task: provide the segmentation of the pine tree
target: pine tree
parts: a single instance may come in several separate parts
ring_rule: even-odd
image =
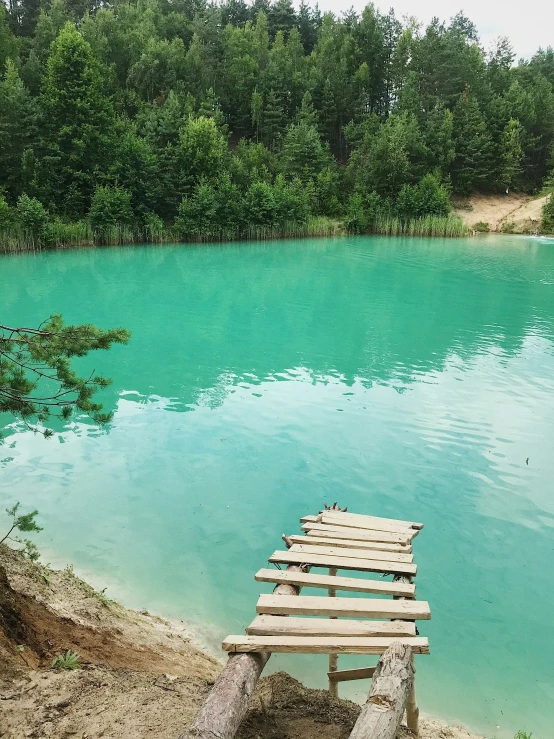
[[[25,87],[12,60],[8,59],[6,66],[6,73],[4,79],[0,81],[0,181],[10,197],[14,202],[23,190],[22,173],[22,160],[24,151],[34,143],[37,132],[38,109],[35,101]]]
[[[314,107],[311,94],[308,90],[303,96],[301,106],[296,115],[295,122],[300,124],[300,123],[315,127],[317,130],[319,123],[319,117],[317,112]]]
[[[522,146],[523,134],[523,129],[518,120],[510,119],[502,134],[500,149],[500,170],[498,181],[500,187],[508,189],[514,185],[517,181],[522,172],[522,166],[523,150]]]
[[[36,186],[41,199],[57,212],[75,217],[83,215],[88,209],[95,184],[107,171],[114,149],[114,119],[111,103],[105,96],[99,66],[92,54],[91,47],[82,37],[73,24],[67,22],[52,46],[41,94],[41,101],[45,122],[42,141],[39,145],[37,161]]]
[[[453,184],[456,191],[463,194],[468,194],[486,183],[491,171],[491,144],[485,121],[475,97],[466,90],[461,96],[453,111],[455,155],[452,167]]]
[[[263,112],[262,123],[263,138],[266,145],[273,152],[278,146],[285,127],[286,119],[285,113],[273,88],[267,96]]]
[[[321,171],[332,164],[332,158],[327,147],[323,145],[316,127],[306,122],[302,122],[288,127],[284,140],[280,159],[282,171],[290,177],[298,177],[304,181],[315,179]]]

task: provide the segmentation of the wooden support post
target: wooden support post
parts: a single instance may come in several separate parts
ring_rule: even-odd
[[[329,662],[328,673],[338,672],[338,654],[329,654]],[[338,682],[329,677],[329,692],[332,697],[338,698]],[[331,597],[336,597],[336,588],[328,588],[328,595]],[[333,577],[337,576],[337,568],[329,568],[329,576]]]
[[[411,663],[412,671],[414,676],[412,682],[406,705],[406,722],[408,727],[415,737],[419,737],[419,710],[417,703],[415,685],[415,663],[414,656],[412,653],[411,658]],[[398,575],[393,578],[393,582],[412,583],[412,577]],[[409,599],[402,596],[395,596],[394,599],[403,600]]]
[[[218,678],[191,726],[178,738],[180,739],[233,739],[248,710],[249,702],[258,680],[271,654],[267,653],[238,653],[230,654],[227,664]],[[299,586],[284,583],[276,586],[273,592],[276,595],[297,595],[301,591]],[[290,565],[287,570],[293,572],[305,572],[300,565]]]
[[[363,708],[349,739],[395,739],[402,719],[413,681],[413,673],[411,663],[411,647],[398,643],[392,644],[381,657],[376,668],[368,700]]]

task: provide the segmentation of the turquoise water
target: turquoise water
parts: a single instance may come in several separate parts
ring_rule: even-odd
[[[457,241],[363,238],[189,247],[129,247],[1,257],[0,288],[3,323],[35,325],[54,311],[71,321],[130,328],[132,344],[95,357],[87,363],[115,379],[103,399],[117,409],[112,425],[100,431],[82,419],[63,428],[49,442],[14,425],[0,450],[1,504],[16,500],[39,509],[44,531],[39,540],[47,562],[71,563],[123,602],[192,622],[206,640],[215,646],[227,633],[240,633],[253,617],[256,595],[271,588],[254,582],[253,574],[280,545],[280,534],[297,532],[299,517],[335,500],[357,511],[426,522],[416,542],[419,598],[430,600],[434,619],[419,629],[431,639],[432,655],[418,658],[418,692],[422,709],[503,739],[524,728],[536,739],[551,738],[554,709],[552,614],[554,610],[554,247],[532,239],[504,237]],[[276,656],[269,662],[314,686],[325,685],[326,657]],[[362,700],[368,682],[341,686],[341,694]],[[372,663],[370,658],[343,658],[342,665]]]

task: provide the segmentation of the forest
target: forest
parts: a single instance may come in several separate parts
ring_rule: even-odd
[[[461,13],[446,23],[436,18],[425,28],[414,18],[399,19],[392,10],[385,15],[369,3],[360,15],[351,10],[338,17],[302,2],[297,10],[290,0],[226,0],[218,5],[201,0],[10,0],[7,7],[0,5],[0,248],[5,250],[72,244],[271,237],[275,235],[332,234],[338,231],[458,235],[466,228],[451,213],[451,195],[516,190],[533,194],[552,186],[554,165],[554,49],[539,49],[531,59],[517,61],[509,40],[500,37],[491,49],[483,48],[473,23]]]

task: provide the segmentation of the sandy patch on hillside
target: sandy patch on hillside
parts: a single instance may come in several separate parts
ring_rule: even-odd
[[[7,739],[71,739],[176,739],[193,719],[222,668],[222,663],[196,646],[185,625],[106,603],[88,585],[68,571],[49,571],[24,559],[19,554],[0,546],[0,737]],[[361,707],[349,701],[332,699],[326,691],[307,689],[284,672],[261,679],[237,739],[348,739]],[[479,739],[463,730],[425,719],[421,723],[421,739]],[[69,649],[80,654],[82,669],[75,671],[52,671],[51,659]],[[403,728],[397,739],[408,739],[410,733]]]
[[[548,197],[534,198],[527,195],[512,193],[507,195],[489,195],[477,194],[473,195],[466,200],[454,199],[454,213],[460,216],[466,225],[473,229],[478,222],[488,224],[491,232],[501,231],[503,224],[513,224],[513,233],[534,233],[540,225],[542,208]]]

